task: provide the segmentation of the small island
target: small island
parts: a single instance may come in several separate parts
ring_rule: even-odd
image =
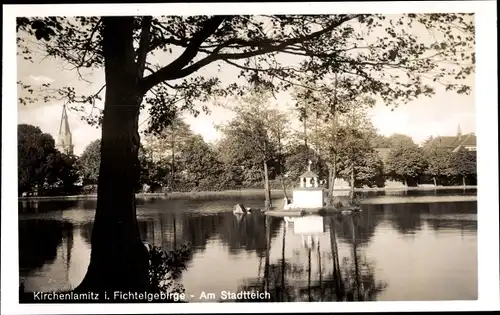
[[[341,201],[331,205],[327,205],[328,193],[320,184],[319,176],[311,170],[312,161],[309,161],[308,169],[300,176],[299,185],[300,186],[293,189],[293,200],[289,200],[288,198],[284,197],[284,205],[282,210],[270,210],[265,212],[266,215],[273,216],[284,217],[303,216],[309,214],[318,214],[337,213],[348,214],[360,211],[362,210],[359,206],[349,205],[344,205]]]

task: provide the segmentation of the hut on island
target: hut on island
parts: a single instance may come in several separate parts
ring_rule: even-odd
[[[320,208],[325,205],[325,198],[326,192],[319,184],[319,176],[311,171],[311,166],[312,162],[309,160],[308,170],[300,176],[300,182],[299,187],[294,188],[293,193],[293,203],[286,207],[285,205],[285,209],[294,209],[298,208],[303,209],[309,209]]]

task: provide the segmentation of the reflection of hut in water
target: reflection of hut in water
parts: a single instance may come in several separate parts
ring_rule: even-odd
[[[315,248],[319,242],[319,235],[324,233],[325,231],[324,221],[322,216],[306,216],[297,218],[293,221],[294,235],[300,235],[302,239],[302,245],[304,248],[311,249]]]

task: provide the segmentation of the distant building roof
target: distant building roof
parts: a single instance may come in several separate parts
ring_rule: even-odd
[[[474,133],[469,133],[471,134],[452,136],[442,136],[434,138],[430,144],[435,144],[439,146],[439,147],[451,149],[453,150],[463,146],[477,146],[477,141],[476,137]]]
[[[464,146],[476,146],[477,144],[477,142],[476,135],[472,133],[467,135],[463,138],[465,138],[461,144],[459,145]]]
[[[316,178],[319,176],[317,175],[313,172],[309,170],[307,171],[300,176],[302,178]]]

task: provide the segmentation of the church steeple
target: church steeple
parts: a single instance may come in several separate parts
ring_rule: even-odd
[[[66,154],[73,154],[72,134],[71,133],[69,125],[67,113],[66,109],[66,105],[63,105],[62,113],[58,138],[58,149],[62,152]]]
[[[457,133],[457,138],[458,138],[460,139],[462,135],[462,131],[460,125],[461,124],[458,124]]]

